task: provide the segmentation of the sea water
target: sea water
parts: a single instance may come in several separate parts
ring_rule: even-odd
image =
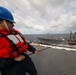
[[[38,42],[37,36],[38,37],[45,37],[49,38],[51,37],[54,38],[52,37],[60,38],[60,37],[64,38],[68,40],[70,38],[70,34],[24,34],[24,38],[25,37],[27,42]],[[60,48],[64,46],[66,48],[73,48],[71,49],[75,48],[76,50],[76,45],[71,45],[65,44],[67,45],[63,44],[58,44],[57,47],[61,47]]]
[[[37,37],[46,37],[48,38],[53,37],[51,38],[55,37],[58,38],[62,37],[68,39],[70,38],[70,35],[68,34],[24,34],[24,38],[25,37],[27,41],[32,41],[30,42],[37,41],[38,41]]]

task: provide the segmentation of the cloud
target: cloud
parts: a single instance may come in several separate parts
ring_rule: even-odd
[[[18,0],[0,0],[0,5],[5,7],[9,9],[12,13],[14,15],[17,27],[16,28],[20,30],[22,33],[26,31],[26,30],[30,32],[28,33],[36,33],[34,32],[39,33],[67,33],[65,32],[69,33],[70,29],[71,31],[75,31],[76,27],[76,1],[74,0],[20,0],[22,1]],[[23,27],[19,28],[20,26],[24,26]]]

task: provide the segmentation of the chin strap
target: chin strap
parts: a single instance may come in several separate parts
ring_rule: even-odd
[[[7,24],[5,20],[3,20],[5,26],[8,31],[10,31]]]

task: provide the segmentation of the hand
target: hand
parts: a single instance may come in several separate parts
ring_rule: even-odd
[[[33,53],[37,54],[38,52],[38,50],[34,50],[36,51]]]
[[[26,57],[22,55],[20,55],[15,58],[13,59],[16,61],[21,61]]]

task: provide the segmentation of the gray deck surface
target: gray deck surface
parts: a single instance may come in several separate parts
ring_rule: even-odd
[[[45,50],[40,52],[39,53],[34,55],[30,55],[30,56],[34,62],[37,69],[38,75],[76,75],[76,52],[74,51],[72,51],[60,50],[56,49],[49,48]],[[43,49],[46,47],[34,46],[39,50]]]
[[[46,49],[42,51],[37,54],[30,55],[30,56],[32,59],[37,69],[38,75],[76,75],[76,52],[75,51],[71,51],[61,50],[49,48],[45,49],[45,47],[35,46],[38,50]]]

